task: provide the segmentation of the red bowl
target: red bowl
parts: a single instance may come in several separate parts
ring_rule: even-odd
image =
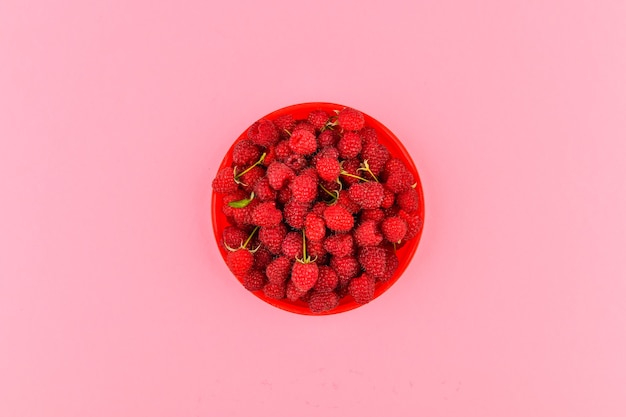
[[[412,173],[417,182],[416,189],[418,193],[420,203],[418,211],[420,217],[424,222],[424,201],[423,192],[417,169],[407,150],[396,136],[380,122],[364,113],[366,126],[370,126],[376,130],[379,142],[386,146],[392,156],[401,160]],[[258,298],[278,308],[294,313],[306,315],[326,315],[339,313],[351,310],[361,306],[349,295],[341,299],[337,307],[329,311],[321,313],[312,313],[304,301],[291,302],[287,299],[277,300],[268,297],[261,291],[251,292]],[[398,268],[392,278],[383,283],[377,283],[374,298],[378,297],[390,288],[401,276],[412,259],[419,244],[423,227],[418,234],[412,239],[403,244],[396,252],[399,262]],[[332,114],[336,110],[340,110],[347,106],[337,104],[320,102],[314,102],[294,105],[279,109],[263,117],[272,120],[286,114],[292,114],[296,120],[306,119],[310,111],[320,109]],[[224,228],[230,225],[226,217],[221,210],[222,197],[213,191],[212,198],[212,221],[215,238],[222,257],[226,262],[227,252],[221,243]],[[247,137],[247,127],[233,144],[227,153],[218,169],[232,165],[232,153],[235,143]]]

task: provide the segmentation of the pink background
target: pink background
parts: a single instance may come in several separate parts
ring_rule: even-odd
[[[97,2],[1,0],[0,9],[0,416],[8,416],[523,416],[622,416],[626,414],[626,186],[626,1],[388,1],[244,2],[114,0]],[[367,306],[335,317],[305,317],[289,314],[256,300],[231,277],[213,241],[209,217],[210,179],[232,140],[256,118],[288,104],[320,100],[349,104],[378,118],[403,140],[421,172],[428,214],[420,248],[405,275],[384,295]]]

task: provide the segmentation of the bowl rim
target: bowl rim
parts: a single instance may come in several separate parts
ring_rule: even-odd
[[[402,253],[402,259],[399,255],[399,265],[393,276],[388,281],[377,283],[375,294],[370,303],[379,297],[395,284],[404,273],[412,260],[421,240],[425,222],[425,203],[422,184],[417,168],[411,156],[404,145],[396,135],[383,124],[359,109],[364,116],[366,125],[375,129],[379,137],[379,141],[389,148],[389,143],[400,152],[400,156],[390,150],[390,154],[394,157],[403,160],[413,175],[416,182],[415,188],[418,194],[420,205],[418,209],[418,213],[422,223],[420,230],[414,238],[404,244],[398,251]],[[287,299],[276,300],[266,296],[262,290],[254,291],[245,290],[265,302],[282,310],[306,316],[324,316],[337,314],[353,310],[364,305],[357,303],[349,294],[342,298],[339,305],[333,309],[322,313],[312,313],[303,301],[292,302]],[[304,102],[283,107],[273,111],[258,119],[267,119],[272,120],[284,114],[309,112],[313,110],[321,109],[329,112],[342,109],[349,106],[328,102]],[[227,250],[220,244],[223,230],[229,224],[221,211],[221,195],[212,190],[211,203],[211,216],[213,232],[218,249],[222,258],[226,261]],[[248,126],[232,143],[222,160],[217,170],[232,164],[232,152],[236,143],[247,137]],[[243,283],[240,279],[231,274],[241,285]],[[384,140],[380,141],[382,132]]]

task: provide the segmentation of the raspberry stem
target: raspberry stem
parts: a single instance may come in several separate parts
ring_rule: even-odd
[[[301,263],[306,264],[314,262],[318,259],[316,255],[313,260],[311,257],[307,255],[306,248],[306,238],[305,231],[306,230],[302,229],[303,247],[303,255],[302,259],[300,259],[296,257],[296,260]]]
[[[256,232],[259,228],[259,226],[256,226],[250,234],[247,239],[243,244],[241,247],[242,249],[246,248],[248,244]],[[255,250],[256,252],[256,249]]]
[[[237,180],[242,176],[248,172],[255,167],[263,162],[266,155],[265,151],[260,157],[259,160],[249,167],[240,173],[236,173],[236,167],[234,172],[235,176],[235,180]]]
[[[333,198],[329,201],[326,201],[327,204],[331,205],[335,203],[338,200],[339,196],[339,191],[335,190],[332,191],[332,192],[325,188],[323,185],[319,184],[319,185],[322,189],[324,191]]]
[[[370,181],[362,177],[352,174],[351,174],[347,172],[342,170],[340,173],[342,175],[354,178],[367,182],[369,182]]]
[[[360,168],[357,169],[357,171],[365,171],[369,173],[374,179],[377,182],[379,182],[378,178],[377,178],[371,170],[371,169],[368,163],[367,159],[363,161]]]

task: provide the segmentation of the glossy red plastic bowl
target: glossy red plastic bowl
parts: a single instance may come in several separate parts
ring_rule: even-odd
[[[387,147],[391,155],[403,161],[407,167],[413,174],[417,183],[416,188],[420,201],[418,213],[420,217],[424,222],[424,201],[423,192],[418,172],[413,161],[405,148],[397,137],[381,123],[364,113],[366,126],[370,126],[377,131],[379,142]],[[312,313],[304,301],[291,302],[287,299],[277,300],[265,296],[264,291],[254,291],[254,295],[264,301],[278,308],[291,312],[306,315],[326,315],[339,313],[351,310],[361,306],[352,299],[349,295],[341,299],[337,307],[329,311],[321,313]],[[385,283],[377,283],[374,299],[378,297],[390,288],[401,276],[412,259],[419,243],[423,227],[416,236],[401,247],[396,251],[399,261],[399,265],[393,277]],[[280,116],[291,113],[295,119],[306,119],[310,111],[320,109],[332,114],[336,110],[340,110],[347,106],[337,104],[321,102],[314,102],[294,105],[279,109],[265,116],[266,119],[273,120]],[[221,243],[224,228],[230,225],[221,208],[222,200],[220,195],[213,191],[212,200],[212,220],[214,233],[217,245],[225,262],[228,253]],[[232,153],[235,143],[247,137],[247,128],[257,120],[252,120],[242,133],[233,143],[218,169],[232,165]],[[249,292],[242,285],[242,290]]]

